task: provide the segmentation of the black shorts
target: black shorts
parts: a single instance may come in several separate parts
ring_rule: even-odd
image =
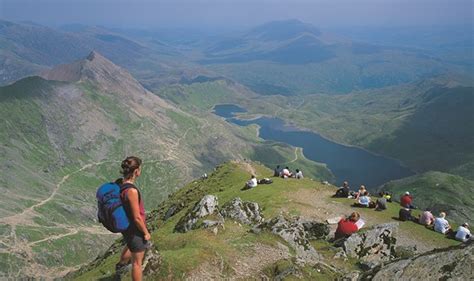
[[[141,252],[145,251],[147,249],[151,247],[150,241],[146,241],[144,238],[144,234],[139,231],[139,230],[132,226],[128,229],[128,230],[122,233],[125,242],[127,246],[132,253]]]

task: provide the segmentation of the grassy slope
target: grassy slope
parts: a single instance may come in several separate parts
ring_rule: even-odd
[[[229,220],[226,221],[225,230],[220,230],[217,236],[206,230],[200,229],[189,232],[185,234],[173,233],[174,226],[185,213],[187,209],[192,207],[203,195],[210,194],[216,195],[221,206],[230,200],[236,197],[259,203],[262,208],[264,217],[268,220],[278,214],[282,209],[297,215],[305,204],[296,200],[289,200],[289,194],[304,190],[317,193],[327,189],[334,190],[334,187],[325,186],[309,179],[299,180],[287,180],[275,178],[272,185],[261,185],[254,189],[247,191],[241,191],[242,185],[248,179],[249,173],[243,164],[228,163],[218,167],[216,171],[206,180],[198,180],[191,183],[170,196],[151,216],[150,225],[156,229],[152,234],[153,241],[157,246],[163,258],[163,264],[156,276],[149,278],[182,279],[188,277],[207,261],[220,261],[224,269],[220,274],[220,278],[234,276],[233,268],[238,260],[247,255],[252,256],[252,252],[256,244],[264,244],[274,248],[277,242],[284,243],[281,239],[268,233],[257,235],[248,232],[249,226],[240,226]],[[457,243],[414,223],[405,223],[401,225],[401,231],[442,248]],[[118,258],[117,254],[106,258],[95,267],[85,269],[80,275],[76,276],[76,280],[87,280],[111,277],[114,271],[114,265]],[[341,269],[348,270],[354,267],[354,261],[340,264],[337,260],[331,260],[336,251],[326,241],[315,241],[314,245],[330,262]],[[385,221],[392,221],[391,217],[398,215],[398,205],[389,203],[389,209],[384,212],[360,209],[364,217],[372,220]],[[318,273],[314,268],[305,268],[303,278],[308,279],[315,278],[332,279],[336,277],[326,272]],[[184,209],[167,221],[163,221],[163,215],[169,207],[183,202]],[[287,260],[282,259],[275,264],[270,265],[264,270],[271,278],[276,268],[288,266],[294,262],[291,258]],[[268,168],[255,164],[251,165],[256,168],[258,177],[270,176],[272,172]],[[324,198],[320,200],[335,201],[345,205],[350,205],[353,200],[341,199]]]
[[[413,195],[415,199],[414,204],[420,208],[432,208],[434,215],[441,211],[446,211],[449,218],[453,219],[459,222],[465,221],[473,223],[472,216],[474,209],[474,182],[463,178],[459,176],[438,172],[429,172],[422,174],[399,180],[389,182],[381,188],[393,192],[397,199],[406,191],[410,191]]]

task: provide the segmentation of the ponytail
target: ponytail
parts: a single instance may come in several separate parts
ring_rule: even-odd
[[[133,175],[134,171],[140,167],[143,161],[139,158],[134,156],[130,156],[121,162],[121,173],[123,176],[124,180],[127,180],[133,177]]]

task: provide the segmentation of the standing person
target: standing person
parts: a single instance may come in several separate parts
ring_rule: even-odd
[[[142,280],[142,266],[145,250],[150,247],[150,241],[151,237],[146,225],[146,219],[143,199],[139,190],[134,184],[136,180],[141,174],[141,167],[142,161],[137,157],[131,156],[123,160],[121,165],[123,178],[121,184],[121,200],[130,222],[130,226],[126,231],[122,233],[126,245],[123,250],[118,264],[116,264],[116,271],[119,272],[131,261],[132,265],[132,280],[137,281]]]

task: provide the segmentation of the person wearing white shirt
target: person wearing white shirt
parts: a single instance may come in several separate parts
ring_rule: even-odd
[[[459,241],[466,242],[471,239],[471,234],[469,229],[468,228],[468,223],[465,223],[460,226],[459,227],[456,232],[455,239]]]
[[[256,177],[253,175],[252,175],[250,180],[247,183],[247,187],[250,188],[255,188],[257,185],[258,184],[257,181]]]
[[[436,218],[434,222],[434,230],[437,232],[445,234],[451,229],[451,226],[450,226],[448,221],[445,218],[446,214],[445,212],[441,212],[439,216],[439,217]]]
[[[295,175],[296,179],[303,179],[303,175],[302,171],[301,171],[298,169],[296,169],[296,173]]]
[[[290,172],[288,167],[286,167],[282,170],[281,175],[281,177],[286,178],[288,178],[292,176],[292,173]]]

